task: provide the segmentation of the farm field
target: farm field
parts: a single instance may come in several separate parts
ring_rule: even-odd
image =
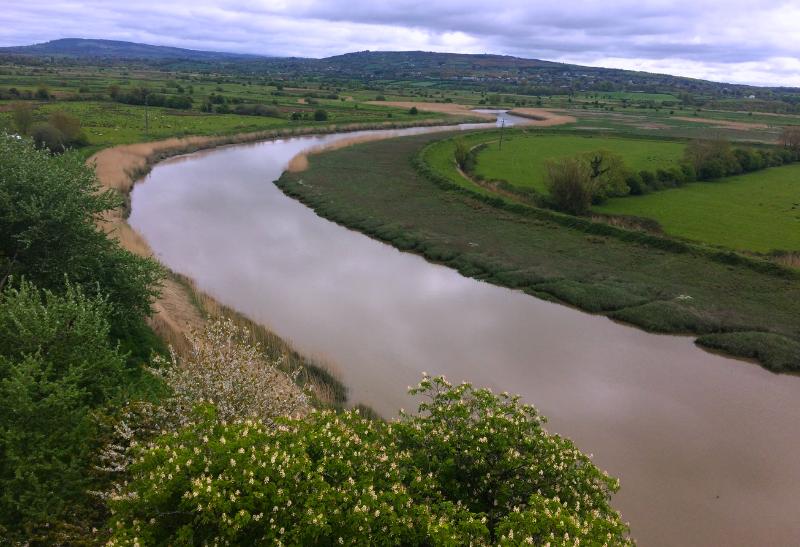
[[[599,136],[536,134],[522,133],[509,136],[503,140],[502,148],[499,147],[499,141],[488,141],[490,146],[478,152],[475,173],[489,180],[504,180],[519,187],[532,188],[543,193],[546,192],[545,183],[545,165],[547,160],[574,156],[581,153],[599,150],[608,150],[622,156],[628,168],[637,171],[645,169],[652,170],[671,167],[682,157],[685,144],[679,142]]]
[[[778,250],[800,251],[800,165],[789,165],[716,181],[692,183],[682,187],[634,197],[614,198],[595,208],[598,212],[639,216],[653,219],[659,222],[667,234],[733,249],[763,252]]]
[[[46,121],[49,115],[56,111],[62,111],[76,116],[80,121],[92,150],[115,145],[180,136],[243,133],[286,127],[357,123],[402,123],[406,121],[421,122],[445,116],[422,112],[413,117],[404,111],[381,106],[365,105],[355,109],[356,104],[337,101],[320,101],[315,106],[283,105],[284,117],[207,113],[196,110],[179,110],[161,107],[148,107],[104,101],[51,101],[36,104],[33,111],[34,121]],[[311,119],[289,120],[289,114],[294,110],[312,113],[314,108],[323,108],[329,117],[322,122]],[[0,111],[0,126],[11,126],[11,113]]]

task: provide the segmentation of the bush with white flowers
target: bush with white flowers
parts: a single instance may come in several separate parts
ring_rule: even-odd
[[[609,504],[609,496],[619,485],[599,470],[567,440],[547,433],[537,412],[514,397],[474,389],[467,384],[452,386],[442,378],[425,377],[412,392],[426,398],[415,415],[402,414],[398,420],[387,423],[364,418],[356,412],[314,411],[304,417],[279,419],[267,422],[261,419],[222,420],[213,405],[199,405],[190,424],[136,449],[135,462],[128,468],[130,478],[109,501],[113,514],[110,524],[111,545],[187,544],[372,545],[487,545],[491,544],[610,545],[630,544],[627,527]]]

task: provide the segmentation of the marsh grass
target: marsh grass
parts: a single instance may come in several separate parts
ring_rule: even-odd
[[[735,333],[719,333],[702,336],[697,340],[697,344],[706,348],[749,359],[754,359],[773,372],[800,372],[798,365],[800,361],[800,344],[796,341],[777,334],[766,332],[739,332]]]

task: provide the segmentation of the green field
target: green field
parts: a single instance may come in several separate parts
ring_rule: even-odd
[[[520,187],[534,188],[542,193],[546,192],[545,183],[545,164],[547,160],[574,156],[581,153],[605,149],[621,155],[629,168],[637,171],[645,169],[653,171],[674,165],[683,155],[684,143],[669,141],[593,136],[538,134],[514,134],[503,139],[502,150],[494,139],[489,142],[489,146],[478,153],[475,173],[489,180],[503,180]]]
[[[640,216],[657,220],[668,234],[734,249],[764,252],[775,250],[800,251],[800,165],[795,164],[724,179],[720,181],[691,183],[683,187],[640,196],[612,199],[595,209],[599,212]]]
[[[595,91],[597,92],[581,93],[577,96],[584,99],[628,101],[654,101],[661,102],[665,101],[678,103],[680,99],[674,95],[665,93],[624,92],[622,91]]]

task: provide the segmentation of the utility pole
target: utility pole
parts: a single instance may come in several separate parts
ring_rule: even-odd
[[[149,94],[147,90],[146,89],[144,93],[145,95],[145,134],[146,138],[149,138],[149,134],[148,111],[148,102]]]
[[[502,146],[504,130],[505,122],[505,118],[501,118],[501,130],[499,144],[499,150],[502,150]]]

